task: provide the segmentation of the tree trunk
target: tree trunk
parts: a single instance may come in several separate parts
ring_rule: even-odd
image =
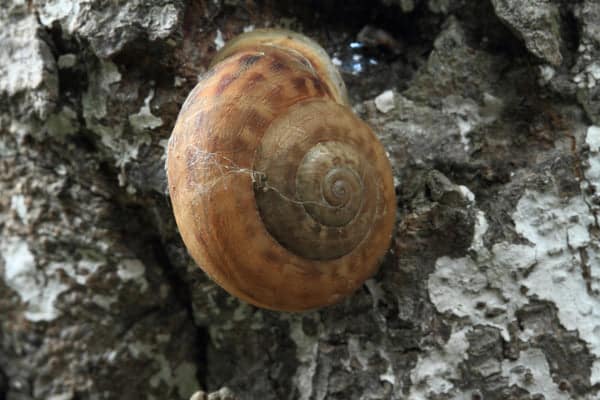
[[[203,398],[220,399],[599,399],[600,393],[600,3],[596,0],[483,0],[276,1],[88,0],[7,1],[0,12],[0,400],[175,399]],[[246,29],[282,26],[307,34],[323,45],[343,73],[355,111],[374,128],[392,161],[398,198],[397,227],[391,247],[377,274],[342,303],[312,312],[290,313],[267,311],[245,304],[220,289],[191,260],[179,237],[170,206],[164,169],[166,144],[182,103],[222,43]]]

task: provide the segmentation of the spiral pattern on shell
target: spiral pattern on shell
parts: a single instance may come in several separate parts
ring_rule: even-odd
[[[311,309],[334,303],[353,291],[374,273],[389,244],[395,217],[395,199],[391,168],[383,148],[369,127],[348,108],[343,82],[321,48],[305,36],[279,31],[261,31],[237,39],[217,56],[218,61],[191,92],[181,110],[168,147],[167,168],[170,194],[179,231],[192,257],[214,280],[232,294],[255,305],[271,309],[295,311]]]

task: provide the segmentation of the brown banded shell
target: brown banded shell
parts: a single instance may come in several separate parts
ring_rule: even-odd
[[[395,199],[391,167],[382,146],[368,126],[349,109],[343,82],[322,48],[308,38],[295,33],[265,30],[240,36],[222,50],[213,66],[189,95],[181,110],[168,147],[167,168],[170,194],[178,227],[190,254],[207,274],[230,293],[257,306],[278,310],[297,311],[317,308],[334,303],[355,290],[374,273],[389,245],[395,218]]]

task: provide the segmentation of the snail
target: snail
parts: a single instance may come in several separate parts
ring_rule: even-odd
[[[280,30],[257,30],[232,39],[217,55],[210,68],[191,92],[182,106],[168,144],[166,165],[170,198],[179,232],[192,258],[210,277],[231,294],[254,305],[272,310],[299,311],[314,309],[338,302],[361,286],[364,281],[374,274],[389,246],[395,221],[396,205],[391,166],[383,147],[367,124],[357,117],[350,108],[343,81],[325,51],[315,42],[301,34]]]

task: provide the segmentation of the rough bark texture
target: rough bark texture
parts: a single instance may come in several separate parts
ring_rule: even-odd
[[[600,393],[600,3],[596,0],[483,0],[389,0],[356,2],[320,1],[47,0],[13,1],[0,8],[0,399],[187,399],[199,389],[214,393],[207,398],[278,399],[599,399]],[[299,314],[268,312],[243,304],[216,286],[192,263],[179,238],[169,206],[164,168],[165,146],[181,104],[222,42],[247,28],[284,25],[318,39],[342,69],[356,111],[376,129],[394,165],[398,198],[398,222],[394,243],[378,274],[343,303],[318,311]],[[357,34],[367,46],[356,48]]]

